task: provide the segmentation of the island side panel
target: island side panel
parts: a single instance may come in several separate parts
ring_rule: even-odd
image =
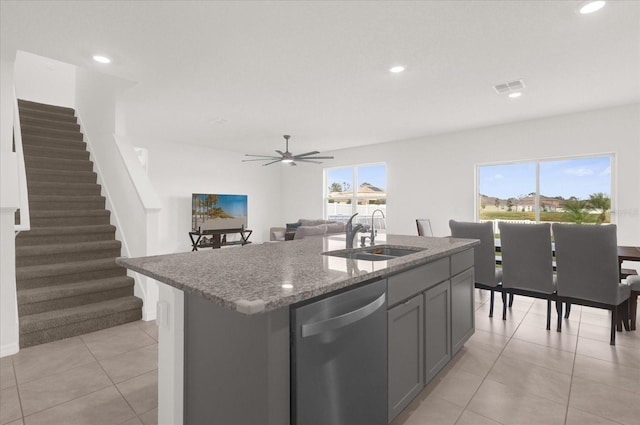
[[[157,321],[159,334],[158,359],[158,425],[183,425],[183,377],[184,363],[183,359],[184,353],[184,295],[182,291],[162,283],[158,282],[159,292],[159,299],[157,309]]]
[[[185,423],[219,425],[248,424],[288,424],[290,407],[289,378],[289,310],[285,308],[257,315],[245,315],[212,303],[199,296],[185,293],[185,381]]]

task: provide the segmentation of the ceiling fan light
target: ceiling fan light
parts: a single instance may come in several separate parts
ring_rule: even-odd
[[[595,1],[587,1],[582,4],[579,9],[580,14],[587,14],[592,13],[601,9],[605,5],[605,1],[603,0],[599,0]]]
[[[286,159],[282,159],[281,162],[284,163],[292,163],[293,161],[293,159],[289,158],[284,158]]]

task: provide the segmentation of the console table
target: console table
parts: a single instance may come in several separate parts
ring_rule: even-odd
[[[192,243],[192,251],[198,251],[198,248],[211,248],[215,249],[231,245],[244,245],[252,243],[248,240],[253,231],[243,227],[241,228],[208,230],[192,231],[188,233]],[[227,241],[227,234],[239,234],[241,239],[238,241]]]

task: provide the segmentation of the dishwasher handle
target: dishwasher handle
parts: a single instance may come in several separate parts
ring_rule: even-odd
[[[307,324],[301,325],[301,334],[302,338],[315,335],[344,327],[352,324],[367,317],[381,307],[385,302],[386,298],[386,294],[383,293],[381,296],[369,304],[360,308],[344,314],[324,320]]]

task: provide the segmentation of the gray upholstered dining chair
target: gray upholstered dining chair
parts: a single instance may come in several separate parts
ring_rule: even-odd
[[[493,223],[489,222],[484,223],[464,222],[459,222],[451,219],[449,222],[452,237],[457,238],[476,239],[480,239],[480,245],[474,246],[474,264],[475,288],[490,290],[490,306],[489,317],[493,317],[494,301],[494,294],[496,290],[502,292],[501,281],[502,283],[502,270],[496,268],[495,251],[495,245],[493,229]],[[505,294],[502,294],[503,304],[506,303]]]
[[[616,324],[618,314],[627,315],[625,302],[630,298],[630,287],[619,282],[619,266],[617,252],[617,225],[587,225],[554,223],[552,227],[555,240],[555,249],[557,269],[557,294],[559,299],[570,303],[611,310],[611,333],[610,344],[615,346]]]
[[[499,222],[498,224],[500,230],[502,269],[502,288],[504,294],[518,294],[547,300],[547,330],[550,329],[551,301],[556,300],[556,309],[558,313],[558,331],[561,327],[561,304],[556,300],[556,281],[553,273],[552,243],[551,243],[551,225],[549,223],[541,223],[541,225]],[[507,306],[503,305],[503,319],[506,319]]]
[[[417,230],[418,232],[418,236],[424,236],[433,237],[433,233],[431,225],[429,219],[416,219]]]

